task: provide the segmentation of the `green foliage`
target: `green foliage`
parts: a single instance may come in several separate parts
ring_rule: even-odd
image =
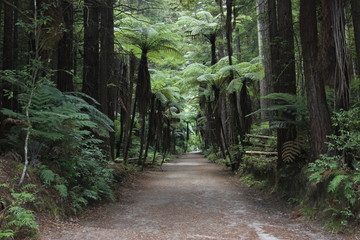
[[[2,218],[0,222],[0,239],[7,239],[16,237],[20,233],[24,231],[30,231],[34,235],[39,229],[38,225],[35,219],[35,216],[32,210],[27,209],[27,207],[30,203],[34,203],[36,200],[34,193],[33,194],[34,185],[26,185],[22,187],[19,191],[16,191],[12,188],[5,184],[1,184],[0,188],[4,188],[10,193],[11,199],[7,199],[7,201],[0,196],[0,202],[4,202],[11,201],[1,212]]]
[[[109,131],[113,131],[113,125],[112,121],[95,107],[87,102],[88,101],[96,105],[96,101],[85,95],[80,93],[63,93],[54,87],[47,85],[43,85],[38,87],[34,93],[32,103],[28,109],[29,117],[32,127],[30,133],[31,139],[29,143],[29,148],[33,153],[29,162],[41,161],[41,165],[39,173],[45,187],[54,188],[61,198],[64,203],[69,202],[73,211],[77,211],[87,204],[89,200],[98,200],[105,196],[114,198],[112,190],[113,176],[106,160],[106,156],[100,148],[103,141],[97,138],[93,137],[93,133],[102,138],[108,137]],[[14,148],[22,148],[23,137],[27,127],[26,125],[22,128],[12,128],[8,137]],[[3,109],[2,113],[19,120],[24,121],[26,117],[24,112],[18,113],[8,109]],[[29,98],[28,91],[18,94],[18,99],[23,109],[27,99]]]
[[[143,53],[147,54],[151,60],[157,61],[158,60],[163,61],[163,58],[167,57],[172,58],[183,58],[183,56],[175,47],[175,36],[162,25],[154,26],[152,27],[138,27],[130,30],[128,29],[121,29],[123,30],[117,34],[120,35],[120,41],[122,41],[122,45],[130,51],[134,52],[138,57]]]
[[[330,182],[328,186],[328,187],[327,191],[330,192],[335,192],[338,188],[343,180],[347,179],[348,178],[350,177],[346,175],[336,175]]]
[[[308,114],[306,102],[304,97],[286,93],[272,93],[262,98],[273,100],[277,103],[265,109],[260,109],[248,115],[253,115],[258,113],[262,111],[273,111],[284,114],[278,114],[278,116],[270,119],[263,119],[266,121],[271,121],[271,125],[270,128],[272,129],[287,128],[290,124],[297,126],[301,130],[307,129],[308,125]],[[295,120],[283,117],[285,115],[296,116]]]
[[[52,170],[48,169],[47,169],[43,167],[40,172],[40,177],[44,183],[45,185],[49,186],[55,179],[56,175]]]
[[[107,136],[108,131],[112,131],[112,122],[109,118],[94,107],[90,105],[84,100],[78,97],[68,94],[64,94],[54,87],[46,85],[38,88],[34,95],[31,106],[29,109],[30,120],[32,124],[31,135],[35,141],[51,146],[63,143],[68,146],[72,144],[78,145],[78,141],[87,139],[90,132],[84,129],[91,129],[101,136]],[[4,109],[0,111],[10,117],[25,121],[25,113],[17,113],[8,109]],[[12,132],[11,140],[14,141],[13,144],[21,143],[23,133],[16,130]],[[19,102],[24,105],[29,94],[25,92],[18,95]],[[24,130],[28,126],[24,126]]]
[[[327,191],[330,194],[335,196],[332,205],[329,209],[336,218],[340,218],[339,223],[344,220],[347,224],[348,220],[356,215],[356,204],[359,203],[360,195],[359,188],[360,184],[360,169],[358,161],[359,152],[360,136],[359,118],[360,110],[359,108],[354,108],[349,111],[339,111],[333,115],[334,126],[338,129],[338,134],[329,136],[328,148],[332,154],[326,155],[321,155],[321,157],[313,163],[309,163],[309,170],[310,174],[309,179],[317,183],[322,182],[328,182]],[[336,224],[341,226],[344,224]]]
[[[330,207],[326,210],[331,213],[332,219],[326,222],[326,227],[330,229],[332,233],[337,233],[341,231],[347,230],[350,231],[349,224],[349,222],[353,220],[355,216],[354,215],[352,211],[353,210],[348,207],[347,207],[341,210],[340,210],[336,208]]]
[[[219,32],[221,24],[220,23],[220,15],[214,16],[209,12],[205,11],[200,11],[196,13],[196,17],[186,16],[184,16],[180,17],[177,23],[178,25],[183,26],[185,32],[190,35],[193,36],[203,36],[207,37],[213,34],[215,35]]]
[[[251,186],[255,186],[264,187],[266,185],[266,181],[262,180],[258,180],[251,174],[246,174],[241,177],[241,182],[250,187]]]

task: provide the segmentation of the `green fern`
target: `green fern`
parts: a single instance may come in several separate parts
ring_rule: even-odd
[[[68,189],[65,185],[61,184],[57,184],[59,185],[55,185],[54,188],[55,189],[57,190],[60,196],[64,198],[68,197]]]
[[[354,188],[354,186],[353,182],[349,181],[347,181],[344,185],[344,195],[347,200],[348,200],[351,205],[354,205],[358,200],[358,196],[359,196],[357,192]]]
[[[50,186],[51,183],[55,181],[55,178],[57,174],[55,174],[52,170],[42,167],[41,171],[40,172],[40,176],[41,180],[46,184],[44,185]]]
[[[337,190],[343,180],[344,181],[346,179],[350,178],[349,177],[348,175],[336,175],[331,181],[329,184],[328,188],[328,192],[335,192]]]
[[[100,199],[99,198],[98,192],[93,190],[87,189],[86,188],[83,192],[83,196],[86,198],[96,200]]]

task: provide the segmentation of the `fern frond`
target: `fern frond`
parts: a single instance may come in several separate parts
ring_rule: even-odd
[[[349,176],[347,175],[338,175],[334,177],[330,182],[328,188],[328,192],[335,192],[340,185],[343,180],[344,182],[344,180],[349,178]]]
[[[40,176],[41,180],[46,184],[44,185],[50,186],[50,185],[54,180],[55,182],[56,173],[55,173],[51,170],[46,168],[42,168],[40,172]]]
[[[240,92],[241,89],[243,85],[242,78],[236,78],[231,81],[227,87],[227,92],[230,93],[236,92]]]
[[[95,107],[88,104],[79,104],[79,107],[80,105],[82,109],[86,110],[86,111],[89,115],[92,121],[96,122],[99,126],[105,129],[110,132],[113,132],[113,121]]]
[[[68,195],[68,190],[66,186],[62,184],[57,184],[59,185],[55,185],[54,187],[58,192],[60,196],[64,198],[68,197],[69,193]]]
[[[94,200],[98,200],[99,198],[98,192],[88,189],[85,189],[83,192],[83,196],[86,198],[92,199]]]
[[[25,120],[25,115],[20,113],[15,112],[9,109],[3,108],[5,109],[1,109],[0,112],[6,116],[10,117],[11,118],[22,120]]]
[[[78,103],[88,103],[83,99],[86,99],[90,101],[90,104],[100,105],[100,104],[97,100],[86,94],[81,92],[66,92],[64,97],[69,101],[71,102]]]

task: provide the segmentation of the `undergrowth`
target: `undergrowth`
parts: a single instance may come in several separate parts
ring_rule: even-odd
[[[36,221],[36,217],[33,211],[29,209],[29,204],[33,204],[36,203],[36,186],[31,184],[25,185],[20,188],[21,189],[16,190],[7,184],[0,184],[1,192],[8,192],[9,198],[5,199],[4,195],[0,197],[0,203],[2,204],[2,208],[0,212],[0,239],[20,238],[25,232],[27,236],[36,237],[39,227]]]

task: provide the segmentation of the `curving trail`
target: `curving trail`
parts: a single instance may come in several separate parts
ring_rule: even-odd
[[[336,239],[310,227],[302,219],[291,219],[291,211],[286,209],[281,202],[274,200],[265,200],[258,194],[236,183],[234,177],[217,165],[211,163],[199,153],[189,153],[179,157],[172,162],[163,166],[164,171],[146,171],[137,183],[138,187],[127,190],[125,200],[107,205],[99,210],[95,210],[91,217],[81,221],[77,224],[69,224],[47,227],[42,230],[41,239],[48,240],[63,240],[67,239],[76,240],[95,239],[104,240],[121,239],[171,240],[198,239],[235,240],[244,239],[253,240],[257,239],[264,240],[287,239],[295,240],[316,239]]]

